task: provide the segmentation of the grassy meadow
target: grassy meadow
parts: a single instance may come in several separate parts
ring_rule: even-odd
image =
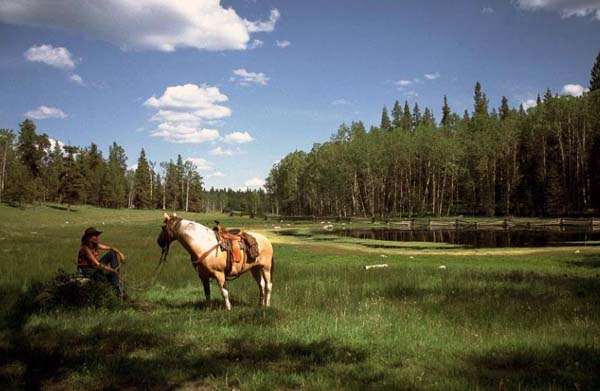
[[[379,249],[368,240],[278,235],[272,227],[307,229],[309,224],[189,213],[180,216],[211,226],[214,219],[220,219],[226,226],[260,230],[273,240],[276,258],[271,309],[257,308],[258,290],[250,274],[228,284],[234,310],[225,312],[216,284],[212,284],[213,304],[205,304],[201,284],[189,263],[189,256],[178,243],[172,246],[169,259],[156,284],[149,284],[161,253],[156,243],[163,211],[108,210],[81,206],[71,211],[52,205],[21,209],[0,205],[0,383],[3,389],[94,390],[458,390],[600,390],[600,247],[574,247],[523,249],[469,249],[420,243],[395,243]],[[126,252],[129,261],[123,266],[123,278],[132,300],[111,308],[55,309],[24,314],[16,303],[34,283],[51,279],[59,268],[73,272],[82,230],[91,225],[105,232],[100,239]],[[365,270],[366,264],[388,263],[389,268]]]

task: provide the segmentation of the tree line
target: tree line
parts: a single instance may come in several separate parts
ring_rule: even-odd
[[[589,91],[578,97],[554,95],[548,90],[543,97],[538,96],[536,106],[511,108],[506,97],[502,98],[500,107],[490,109],[489,101],[478,81],[475,85],[473,110],[460,115],[452,111],[444,95],[442,107],[442,118],[438,123],[429,107],[422,111],[417,102],[412,108],[406,103],[395,102],[390,113],[383,107],[380,125],[367,130],[362,122],[353,122],[349,125],[342,124],[329,141],[314,145],[310,152],[296,151],[289,154],[273,167],[266,182],[273,213],[295,215],[391,217],[420,215],[443,216],[463,214],[489,216],[555,216],[600,213],[600,52],[592,69]]]
[[[162,209],[167,210],[221,212],[238,211],[253,215],[261,214],[269,205],[264,190],[241,190],[223,189],[204,191],[203,179],[194,165],[178,155],[177,159],[159,163],[149,161],[143,148],[140,153],[135,169],[128,169],[126,151],[115,142],[110,146],[107,159],[95,143],[91,143],[88,147],[64,146],[52,141],[46,133],[38,133],[34,122],[26,118],[19,126],[18,134],[8,129],[0,129],[0,201],[18,204],[41,202],[55,202],[68,205],[83,204],[112,208]]]

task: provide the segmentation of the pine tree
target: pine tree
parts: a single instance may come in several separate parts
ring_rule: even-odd
[[[126,178],[127,164],[126,166],[127,157],[123,148],[114,142],[109,149],[109,157],[107,166],[106,179],[103,184],[102,197],[104,205],[114,208],[120,208],[126,205],[127,197],[127,183]]]
[[[389,118],[386,106],[384,106],[382,112],[380,127],[380,129],[385,130],[389,130],[391,129],[391,125],[390,118]]]
[[[481,84],[477,80],[474,90],[474,117],[484,117],[484,118],[488,116],[488,101],[486,95],[482,93],[482,89]]]
[[[64,168],[60,178],[60,194],[61,202],[67,203],[69,211],[72,204],[80,202],[84,191],[84,182],[83,177],[81,174],[81,168],[77,163],[74,156],[80,150],[76,147],[68,146],[64,148],[67,154],[67,155],[64,159]]]
[[[411,126],[413,130],[418,128],[421,125],[422,119],[421,113],[419,108],[418,103],[415,103],[413,110],[411,121]]]
[[[5,201],[6,197],[6,191],[10,184],[15,179],[11,177],[13,173],[11,169],[14,165],[15,156],[14,151],[14,144],[15,136],[12,130],[6,129],[0,129],[0,202]]]
[[[591,71],[590,86],[589,85],[590,92],[594,92],[595,91],[600,90],[600,51],[599,51],[594,64]]]
[[[146,209],[151,207],[150,186],[151,181],[150,180],[151,170],[144,150],[142,147],[138,160],[134,178],[133,193],[133,204],[135,208],[142,209]]]
[[[451,110],[448,104],[446,95],[444,95],[443,101],[441,125],[446,127],[450,125],[450,120]]]
[[[423,125],[428,126],[435,127],[435,119],[431,110],[427,107],[426,107],[423,115],[422,122]]]
[[[510,112],[510,108],[508,104],[508,99],[504,96],[503,96],[501,101],[501,105],[499,111],[500,111],[499,115],[501,120],[506,120],[508,117]]]
[[[85,151],[84,157],[85,161],[86,193],[86,202],[98,206],[102,205],[102,190],[104,183],[107,168],[101,152],[96,144],[92,143]]]
[[[411,129],[412,123],[412,114],[409,105],[407,101],[405,101],[404,106],[403,113],[401,121],[401,127],[402,129],[407,131]]]
[[[396,129],[401,128],[402,120],[402,116],[403,112],[399,102],[400,101],[396,100],[393,107],[392,112],[392,127]]]

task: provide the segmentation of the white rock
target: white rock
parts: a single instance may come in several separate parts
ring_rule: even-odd
[[[440,269],[445,270],[446,268],[446,266],[445,265],[441,265],[437,268]]]

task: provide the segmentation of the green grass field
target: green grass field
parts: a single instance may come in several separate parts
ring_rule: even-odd
[[[578,248],[472,250],[415,243],[386,248],[369,247],[365,240],[320,240],[275,234],[272,226],[288,228],[287,223],[235,217],[180,213],[184,217],[210,226],[216,217],[228,226],[262,230],[273,240],[276,254],[272,307],[266,310],[257,307],[258,291],[250,275],[228,284],[234,310],[225,312],[219,292],[213,283],[213,305],[205,305],[201,285],[189,263],[189,257],[179,244],[173,244],[168,263],[154,286],[149,284],[161,252],[155,242],[162,220],[162,211],[106,210],[81,206],[70,212],[58,206],[40,206],[18,209],[0,205],[0,282],[2,310],[0,321],[0,383],[3,389],[94,390],[152,389],[156,390],[600,390],[600,247]],[[35,281],[49,281],[60,268],[73,272],[81,234],[90,224],[103,231],[102,240],[121,249],[130,257],[122,272],[132,301],[113,308],[55,309],[23,314],[16,303]],[[364,265],[387,263],[389,268],[365,270]],[[308,224],[290,223],[299,229],[306,229]]]

